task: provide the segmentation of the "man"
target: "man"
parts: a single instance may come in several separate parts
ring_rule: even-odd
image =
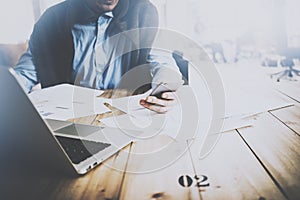
[[[156,33],[156,29],[150,29],[154,31],[138,31],[148,27],[157,27],[158,23],[158,17],[156,9],[148,0],[67,0],[48,9],[41,17],[35,26],[29,42],[29,46],[27,51],[20,59],[15,69],[26,89],[29,93],[34,85],[40,83],[42,87],[47,87],[62,83],[69,83],[99,89],[105,89],[116,88],[122,83],[122,77],[136,67],[141,66],[148,65],[149,72],[153,75],[152,83],[167,81],[165,76],[170,69],[174,72],[172,80],[181,81],[180,73],[174,62],[165,55],[161,56],[150,53],[152,44]],[[170,105],[174,104],[175,98],[173,93],[168,92],[163,95],[164,100],[151,96],[139,102],[145,107],[154,111],[162,113],[166,112]],[[131,36],[122,35],[121,33],[136,30]],[[133,79],[143,78],[147,76],[143,73],[138,76],[133,77]],[[117,52],[124,49],[120,57]],[[109,38],[115,38],[111,42]]]

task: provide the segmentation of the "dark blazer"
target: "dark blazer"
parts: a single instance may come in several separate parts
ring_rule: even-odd
[[[73,69],[74,45],[71,31],[74,24],[79,23],[84,23],[84,13],[82,12],[83,0],[67,0],[50,8],[44,13],[35,25],[29,43],[33,57],[33,61],[37,70],[38,77],[42,87],[47,87],[62,83],[69,83],[73,84],[75,80],[75,73]],[[119,3],[113,11],[114,17],[105,33],[110,37],[122,32],[139,28],[154,27],[158,27],[158,16],[156,8],[147,0],[119,0]],[[139,48],[142,47],[148,47],[152,45],[157,30],[154,31],[145,32],[141,31],[137,31],[133,38],[126,40],[126,45],[136,45],[135,50],[122,56],[122,73],[125,73],[134,67],[140,65],[147,63],[146,59],[151,48]]]

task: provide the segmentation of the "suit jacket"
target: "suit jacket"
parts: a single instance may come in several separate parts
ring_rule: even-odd
[[[72,35],[72,28],[74,24],[81,23],[85,23],[86,18],[82,12],[83,0],[67,0],[47,10],[41,17],[35,25],[30,40],[30,46],[33,57],[33,61],[36,67],[39,80],[43,88],[62,83],[74,83],[75,75],[73,69],[74,47]],[[147,0],[120,0],[113,12],[114,16],[109,26],[106,31],[109,37],[115,36],[125,31],[134,30],[134,34],[130,34],[129,38],[123,40],[123,44],[135,50],[125,53],[121,56],[122,70],[122,74],[139,65],[147,64],[147,58],[156,33],[155,28],[150,31],[140,31],[140,28],[153,27],[157,27],[158,23],[158,16],[156,8]],[[112,45],[111,51],[115,51],[118,44]]]

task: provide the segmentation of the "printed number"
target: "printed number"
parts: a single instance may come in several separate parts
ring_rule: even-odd
[[[204,175],[195,175],[194,178],[196,183],[195,186],[198,187],[207,187],[211,184],[207,183],[208,177]],[[178,180],[179,184],[183,187],[188,187],[192,186],[193,182],[194,182],[192,178],[188,175],[183,175],[181,176],[180,176]]]
[[[197,175],[196,174],[194,178],[195,178],[197,182],[196,185],[198,187],[207,187],[211,184],[208,183],[204,183],[208,180],[208,177],[204,175],[200,175],[200,177]]]
[[[192,185],[193,181],[193,180],[190,176],[186,175],[184,175],[178,178],[180,179],[178,180],[180,185],[183,187],[190,187]]]

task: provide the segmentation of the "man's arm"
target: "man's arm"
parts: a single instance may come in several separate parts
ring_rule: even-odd
[[[182,75],[175,61],[172,56],[172,54],[163,50],[158,50],[152,49],[148,57],[148,62],[152,65],[151,74],[153,78],[152,81],[152,88],[156,87],[156,85],[162,82],[178,82],[183,84]]]
[[[167,83],[168,82],[177,82],[183,85],[182,75],[176,63],[171,54],[162,50],[151,50],[148,61],[150,62],[153,67],[151,71],[152,77],[153,77],[152,82],[152,88],[155,88],[159,83],[163,82]],[[165,113],[176,104],[176,97],[174,92],[166,92],[162,94],[162,100],[154,96],[149,96],[145,99],[142,99],[140,102],[141,105],[149,109],[159,113]]]
[[[37,75],[36,68],[33,62],[33,57],[30,49],[31,45],[29,41],[29,46],[26,52],[22,55],[17,64],[14,68],[15,71],[18,76],[18,79],[21,83],[25,91],[28,93],[31,91],[32,87],[34,87],[37,83],[38,85],[38,80]]]

